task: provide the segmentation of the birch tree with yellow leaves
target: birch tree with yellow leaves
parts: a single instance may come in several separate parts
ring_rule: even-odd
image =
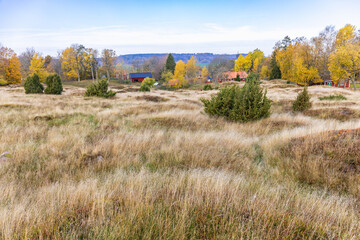
[[[343,80],[351,80],[353,84],[354,90],[356,90],[356,78],[360,73],[360,43],[356,37],[356,30],[355,26],[350,25],[346,25],[344,28],[340,29],[337,35],[335,45],[336,49],[330,56],[329,68],[333,81],[336,83]]]

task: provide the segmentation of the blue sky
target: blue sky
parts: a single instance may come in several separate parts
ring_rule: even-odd
[[[271,1],[259,0],[244,1],[224,0],[220,1],[208,0],[176,0],[128,1],[100,0],[0,0],[0,43],[5,46],[13,48],[18,54],[28,47],[33,47],[44,54],[56,55],[57,51],[61,50],[74,43],[80,43],[86,46],[99,49],[110,48],[116,50],[117,54],[182,52],[193,53],[202,52],[225,53],[237,53],[248,52],[256,48],[262,49],[266,54],[270,53],[275,42],[287,35],[293,38],[300,36],[311,37],[316,35],[328,25],[335,25],[338,29],[348,23],[360,26],[360,0],[313,0],[291,1],[275,0]]]

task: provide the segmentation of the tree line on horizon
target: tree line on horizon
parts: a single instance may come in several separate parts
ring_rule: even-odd
[[[80,44],[74,44],[62,51],[54,58],[48,55],[44,57],[33,49],[29,48],[18,56],[12,49],[0,46],[0,85],[20,83],[30,75],[37,73],[43,83],[48,75],[56,73],[64,80],[75,80],[80,81],[85,79],[114,78],[124,79],[131,72],[151,72],[154,78],[160,82],[168,84],[173,81],[172,86],[176,88],[206,80],[210,76],[215,80],[222,78],[224,73],[230,71],[243,71],[249,73],[259,73],[262,79],[285,79],[303,85],[309,85],[331,79],[336,83],[343,80],[350,80],[354,83],[359,76],[360,68],[360,31],[357,31],[355,26],[349,24],[337,31],[333,26],[326,27],[319,35],[308,40],[304,37],[291,38],[287,36],[275,44],[272,54],[266,57],[262,51],[257,49],[247,54],[240,54],[235,61],[221,56],[215,57],[207,66],[201,67],[193,55],[187,62],[180,60],[176,62],[172,54],[162,57],[154,56],[142,62],[138,61],[128,64],[119,61],[115,51],[111,49],[103,49],[99,55],[98,50],[86,47]]]

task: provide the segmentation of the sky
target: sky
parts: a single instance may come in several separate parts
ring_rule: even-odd
[[[328,25],[333,25],[338,29],[349,23],[355,25],[360,28],[360,0],[274,0],[270,1],[262,0],[165,0],[137,0],[0,0],[0,44],[13,49],[19,54],[30,47],[43,54],[56,56],[58,52],[75,43],[100,50],[106,48],[114,49],[118,55],[137,53],[199,53],[208,52],[222,54],[246,53],[257,48],[261,49],[266,55],[270,54],[275,42],[288,35],[292,38],[304,36],[308,38],[315,36]]]

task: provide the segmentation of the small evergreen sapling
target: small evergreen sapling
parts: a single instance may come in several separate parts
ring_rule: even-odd
[[[299,93],[295,101],[293,102],[292,109],[295,112],[303,112],[311,108],[312,104],[310,101],[310,97],[307,90],[307,87],[305,87],[303,91]]]
[[[44,88],[42,84],[40,83],[40,79],[38,74],[34,74],[31,76],[27,77],[27,78],[24,85],[25,93],[28,94],[36,94],[43,93]]]
[[[108,98],[112,97],[117,94],[111,90],[109,92],[108,89],[108,81],[105,79],[101,79],[98,83],[94,83],[89,85],[86,90],[85,95],[87,97],[94,96]]]
[[[57,74],[52,74],[47,77],[45,83],[47,86],[45,90],[45,94],[55,94],[59,95],[62,93],[63,89],[61,79],[59,75]]]

